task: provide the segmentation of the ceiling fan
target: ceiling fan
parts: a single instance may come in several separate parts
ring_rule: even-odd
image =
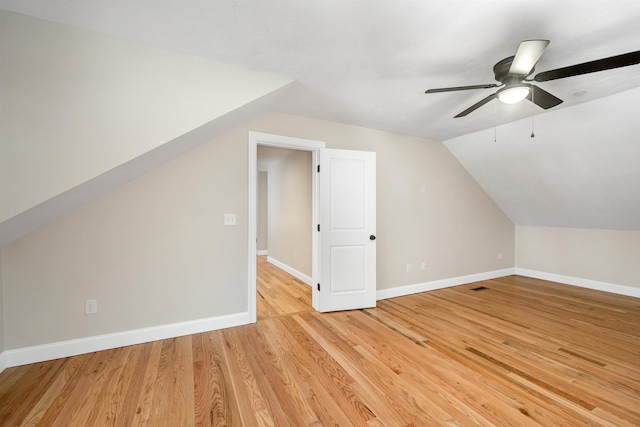
[[[444,88],[429,89],[424,93],[434,93],[467,90],[494,88],[500,88],[496,92],[484,98],[454,117],[457,118],[465,116],[497,97],[501,101],[508,104],[513,104],[521,101],[525,98],[544,109],[548,109],[558,105],[563,101],[550,93],[528,82],[542,82],[633,65],[640,63],[640,51],[637,51],[542,72],[533,77],[529,78],[535,69],[535,65],[550,42],[546,40],[526,40],[521,42],[515,56],[511,56],[500,61],[493,67],[495,78],[500,84],[495,83]]]

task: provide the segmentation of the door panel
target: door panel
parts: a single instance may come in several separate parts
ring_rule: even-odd
[[[369,238],[376,233],[376,176],[375,153],[361,151],[322,149],[320,153],[320,240],[321,254],[319,304],[318,311],[331,311],[362,308],[376,306],[376,241]]]
[[[330,293],[335,294],[346,292],[361,291],[366,290],[366,278],[364,272],[360,269],[353,268],[353,266],[365,265],[366,250],[361,246],[335,246],[331,248],[331,266]]]
[[[365,206],[365,195],[363,191],[365,187],[366,171],[364,162],[359,159],[350,160],[338,158],[331,160],[330,170],[331,176],[331,225],[333,230],[362,230],[366,227]]]

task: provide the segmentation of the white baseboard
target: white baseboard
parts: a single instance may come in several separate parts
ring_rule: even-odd
[[[1,354],[0,352],[0,373],[6,369],[7,367],[6,352],[2,352]]]
[[[440,289],[450,287],[486,280],[507,276],[515,274],[515,268],[509,268],[498,270],[462,276],[426,282],[387,289],[377,290],[376,299],[380,300]]]
[[[591,289],[639,298],[640,298],[640,288],[586,279],[563,275],[532,270],[521,268],[515,268],[515,274],[533,278],[541,279],[566,284]]]
[[[248,312],[182,322],[159,326],[101,335],[41,345],[6,351],[0,355],[0,367],[4,363],[5,367],[10,367],[45,361],[87,353],[181,336],[238,326],[251,323]]]
[[[268,262],[285,271],[304,283],[310,286],[314,286],[312,284],[313,281],[312,278],[285,264],[269,256],[267,258]]]
[[[445,279],[409,285],[388,289],[378,290],[376,298],[380,300],[455,286],[517,274],[523,276],[545,280],[591,289],[640,298],[640,288],[597,281],[569,276],[526,269],[517,268],[511,268]]]
[[[257,255],[260,256],[268,255],[268,250],[257,250]]]

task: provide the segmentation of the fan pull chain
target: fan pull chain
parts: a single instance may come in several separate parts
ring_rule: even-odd
[[[497,142],[497,108],[498,100],[496,97],[494,100],[494,143]]]
[[[532,120],[531,127],[532,131],[531,134],[531,138],[535,138],[534,129],[534,123],[535,109],[534,96],[535,90],[534,92],[533,87],[531,87],[531,98]]]

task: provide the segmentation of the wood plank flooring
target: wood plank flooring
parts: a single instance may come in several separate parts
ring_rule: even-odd
[[[312,306],[312,291],[311,287],[284,271],[267,262],[267,256],[258,256],[257,267],[257,316],[259,320],[284,315],[290,315],[298,313],[313,311]]]
[[[310,310],[311,289],[265,262],[259,263],[259,320],[256,324],[154,342],[8,369],[0,375],[0,426],[62,425],[67,426],[227,426],[462,426],[469,425],[532,426],[625,426],[640,425],[640,300],[518,276],[513,276],[382,301],[373,309],[321,314]],[[487,289],[473,292],[480,285]]]

